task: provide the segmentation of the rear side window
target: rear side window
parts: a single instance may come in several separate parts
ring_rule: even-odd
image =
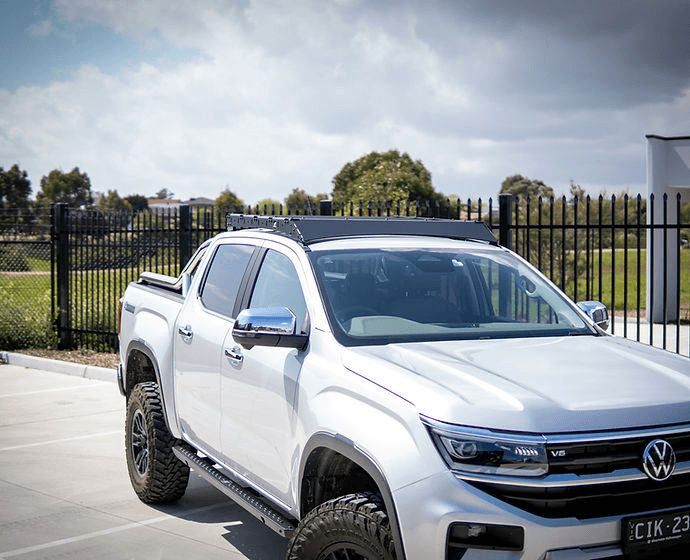
[[[252,246],[229,244],[218,246],[215,253],[201,291],[201,301],[207,309],[229,317],[233,317],[233,313],[241,281],[254,250]]]

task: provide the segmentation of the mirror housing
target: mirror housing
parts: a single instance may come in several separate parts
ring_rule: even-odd
[[[604,304],[598,301],[581,301],[576,304],[580,310],[584,312],[595,324],[603,330],[608,329],[610,323],[608,310]]]
[[[254,346],[260,346],[294,348],[302,350],[306,347],[308,340],[308,335],[296,334],[296,317],[288,308],[280,307],[278,308],[262,308],[246,309],[239,313],[232,330],[232,335],[235,341],[245,348],[250,349]]]

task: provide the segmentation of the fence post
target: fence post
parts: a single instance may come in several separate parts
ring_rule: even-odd
[[[331,216],[332,214],[332,201],[330,200],[321,200],[319,201],[320,207],[320,215],[325,216]]]
[[[512,218],[513,198],[512,194],[504,193],[499,195],[499,244],[507,248],[512,250]]]
[[[179,245],[179,270],[182,271],[184,267],[191,257],[192,253],[191,222],[191,213],[189,205],[181,205],[179,208],[179,237],[178,241]]]
[[[72,347],[73,343],[71,325],[71,314],[69,294],[69,267],[70,263],[69,232],[69,209],[67,203],[57,203],[54,208],[52,229],[53,233],[53,246],[56,256],[56,285],[57,307],[57,332],[59,349],[68,349]]]

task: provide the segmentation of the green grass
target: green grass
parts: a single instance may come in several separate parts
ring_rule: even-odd
[[[647,273],[646,268],[646,249],[640,250],[639,267],[640,272],[638,285],[638,254],[636,249],[628,249],[627,268],[626,267],[625,250],[616,250],[615,255],[610,251],[603,251],[601,255],[601,276],[599,272],[599,252],[594,253],[591,258],[590,271],[590,298],[602,301],[610,309],[614,309],[617,314],[621,314],[627,308],[629,316],[636,317],[638,290],[640,295],[640,313],[644,316],[646,305]],[[685,321],[690,320],[690,250],[681,250],[680,289],[681,320]],[[581,265],[578,270],[578,287],[577,300],[583,300],[587,296],[585,267]],[[661,282],[663,278],[663,270],[654,270],[655,282]],[[574,293],[573,283],[569,281],[566,292],[572,297]],[[655,307],[663,305],[661,301],[655,301]],[[626,282],[627,284],[627,302],[626,299]],[[612,298],[612,292],[615,297],[615,302]],[[601,277],[601,293],[599,286]],[[613,262],[616,268],[611,268]],[[584,257],[580,260],[584,263]]]
[[[51,301],[50,274],[30,274],[10,275],[0,273],[0,300],[3,304],[0,308],[0,349],[9,350],[30,347],[54,347],[56,342],[51,313]]]
[[[0,350],[10,350],[33,347],[42,348],[54,348],[57,342],[51,308],[51,287],[50,264],[48,260],[47,266],[36,266],[31,272],[9,273],[0,271],[0,301],[4,302],[0,309]],[[128,283],[137,279],[138,271],[130,269],[113,269],[93,271],[76,271],[71,274],[70,308],[73,328],[97,331],[115,332],[117,328],[117,312],[118,302]],[[94,342],[103,339],[101,335],[74,333],[77,346],[101,346],[108,343]],[[171,274],[173,266],[159,266],[155,271],[162,274]],[[46,261],[38,261],[40,265]]]

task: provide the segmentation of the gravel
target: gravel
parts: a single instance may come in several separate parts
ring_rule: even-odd
[[[75,350],[57,350],[35,349],[24,349],[15,351],[16,353],[50,359],[106,368],[115,369],[119,361],[119,354],[115,353],[101,353],[90,350],[83,349]]]

